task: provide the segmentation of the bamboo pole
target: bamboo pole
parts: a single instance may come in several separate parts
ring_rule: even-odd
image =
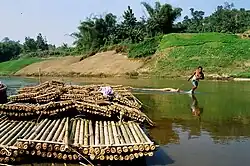
[[[46,141],[50,141],[55,134],[56,130],[57,130],[61,120],[60,119],[56,121],[56,123],[53,127],[53,128],[46,139],[44,140]]]
[[[17,135],[13,137],[12,135],[11,137],[12,139],[5,145],[9,146],[13,145],[13,144],[19,136],[29,129],[30,128],[28,128],[31,123],[26,123],[26,124],[21,131],[17,134],[15,134]]]
[[[49,119],[46,119],[44,120],[38,125],[33,129],[35,130],[30,132],[33,133],[26,139],[34,139],[35,137],[38,133],[38,132],[42,131],[41,130],[46,124],[48,120]]]
[[[73,122],[70,134],[70,138],[69,139],[71,144],[75,143],[74,142],[74,139],[73,141],[76,129],[76,121],[77,120],[73,119]]]
[[[112,146],[115,142],[114,141],[113,131],[112,130],[111,123],[112,122],[108,121],[108,127],[109,137],[110,143]]]
[[[90,145],[88,144],[89,140],[88,142],[89,135],[88,130],[88,120],[85,119],[84,122],[84,144],[83,142],[84,146]]]
[[[67,124],[65,122],[63,128],[63,129],[60,134],[56,142],[63,142],[63,139],[64,137]]]
[[[67,116],[66,123],[65,136],[65,140],[64,138],[65,141],[66,149],[68,149],[69,143],[69,139],[68,141],[69,137],[69,119]]]
[[[34,139],[36,140],[40,139],[42,135],[43,135],[45,131],[48,127],[50,124],[51,120],[49,120],[42,129],[39,133]]]
[[[100,135],[100,143],[101,145],[105,144],[104,128],[103,123],[102,121],[99,121],[99,125]]]
[[[66,118],[63,118],[63,119],[60,124],[53,138],[52,139],[53,142],[56,141],[59,136],[59,135],[62,130],[63,129]]]
[[[90,120],[89,123],[89,131],[90,141],[89,145],[92,146],[95,144],[94,136],[93,127],[92,120]]]
[[[100,135],[99,130],[99,123],[100,122],[96,121],[95,126],[95,145],[99,145],[100,136],[99,133]]]
[[[0,134],[0,138],[1,138],[11,129],[15,126],[17,122],[13,122],[11,123],[3,130],[2,131]]]
[[[77,122],[76,129],[76,133],[74,139],[74,145],[78,145],[79,141],[78,143],[79,139],[80,125],[81,120],[78,119]]]
[[[84,120],[82,119],[80,119],[80,130],[79,141],[79,145],[83,145],[84,141]]]
[[[154,151],[156,148],[156,147],[152,141],[151,141],[140,127],[139,124],[135,123],[134,122],[134,126],[141,134],[142,136],[143,134],[143,138],[150,144],[150,150]],[[147,148],[147,147],[148,146],[144,147]]]
[[[2,144],[2,143],[11,133],[16,131],[16,128],[17,130],[20,126],[21,125],[24,123],[21,121],[19,123],[12,128],[9,128],[9,131],[6,131],[6,134],[0,138],[0,144]]]
[[[109,137],[108,126],[106,125],[108,125],[106,121],[104,121],[104,132],[105,140],[104,138],[105,142],[105,145],[109,145],[110,144]]]
[[[54,126],[56,122],[56,120],[53,120],[51,124],[47,127],[46,125],[45,129],[47,129],[43,132],[45,133],[41,133],[41,137],[40,140],[46,140],[46,138],[48,138],[49,133],[50,135],[51,130]]]

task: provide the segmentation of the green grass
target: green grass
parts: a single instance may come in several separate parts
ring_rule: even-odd
[[[207,73],[220,74],[226,74],[232,76],[250,76],[244,72],[249,69],[244,63],[248,61],[250,62],[250,39],[242,39],[236,35],[217,33],[201,33],[199,34],[171,34],[163,36],[158,51],[164,54],[157,61],[154,74],[163,75],[181,75],[185,73],[189,72],[201,64],[204,68]]]
[[[142,58],[150,56],[154,54],[157,50],[160,43],[160,41],[162,37],[163,36],[158,36],[156,37],[147,39],[142,42],[130,46],[128,52],[128,57],[131,58]]]
[[[42,59],[41,58],[37,58],[33,57],[35,58],[21,58],[16,60],[12,60],[0,63],[0,75],[9,75],[13,74],[26,66],[36,62],[42,61]]]

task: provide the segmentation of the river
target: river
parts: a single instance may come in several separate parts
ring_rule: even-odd
[[[175,166],[194,166],[198,165],[203,166],[224,166],[249,165],[250,161],[250,82],[209,81],[204,80],[200,82],[199,88],[197,90],[196,99],[186,94],[166,93],[155,93],[135,94],[145,105],[146,114],[158,125],[154,128],[149,130],[150,135],[157,143],[161,145],[159,149],[153,157],[146,158],[146,162],[148,166],[164,165]],[[180,88],[185,90],[189,90],[191,84],[185,80],[148,79],[138,79],[106,78],[102,79],[80,78],[63,78],[64,81],[79,84],[100,83],[121,84],[136,87],[162,88],[167,87]],[[38,79],[13,77],[6,78],[0,80],[8,85],[8,94],[14,94],[16,88],[37,83]],[[192,115],[190,105],[197,100],[201,113],[200,118]],[[51,78],[42,78],[43,82]]]

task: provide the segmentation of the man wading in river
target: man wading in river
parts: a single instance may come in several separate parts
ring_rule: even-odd
[[[200,66],[194,71],[193,76],[192,74],[188,80],[189,82],[191,78],[191,82],[193,86],[192,89],[187,93],[189,93],[193,94],[196,89],[197,89],[199,80],[203,80],[204,79],[204,75],[202,70],[204,69]]]

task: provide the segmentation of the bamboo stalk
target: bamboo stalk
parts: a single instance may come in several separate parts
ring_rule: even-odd
[[[24,122],[20,122],[15,126],[13,127],[15,128],[8,128],[11,130],[7,131],[7,133],[3,136],[2,136],[0,140],[0,144],[4,144],[2,143],[6,141],[4,141],[12,132],[16,132],[17,130],[16,129],[20,128],[20,127],[23,123]]]
[[[55,134],[55,133],[58,128],[58,124],[59,125],[61,120],[60,119],[56,121],[56,123],[53,127],[53,128],[46,139],[44,140],[46,141],[50,141]]]
[[[124,127],[126,130],[128,134],[129,138],[131,142],[132,143],[136,143],[135,139],[134,139],[133,135],[130,130],[127,124],[128,123],[123,123]]]
[[[13,137],[12,135],[11,137],[12,139],[5,145],[9,146],[13,145],[13,144],[19,136],[29,129],[30,128],[28,128],[31,123],[26,123],[26,124],[22,130],[17,134],[15,134],[17,135]]]
[[[101,121],[99,121],[99,125],[100,135],[100,143],[101,145],[105,144],[105,140],[104,137],[105,139],[104,133],[104,129],[103,122]]]
[[[39,125],[34,128],[34,131],[31,131],[32,134],[26,139],[34,139],[36,135],[37,135],[40,130],[41,132],[41,130],[46,124],[48,120],[49,119],[46,119],[42,121]]]
[[[93,131],[93,127],[92,120],[90,120],[89,123],[89,132],[90,140],[89,138],[90,142],[89,145],[92,146],[95,144],[94,135]]]
[[[84,141],[84,120],[82,119],[80,119],[80,129],[79,142],[80,145],[83,145]]]
[[[73,122],[70,134],[70,139],[69,139],[71,144],[75,143],[74,142],[74,139],[73,141],[76,129],[76,121],[74,118]]]
[[[120,144],[120,142],[118,138],[118,134],[115,123],[114,121],[111,121],[112,130],[114,134],[114,140],[115,144]]]
[[[40,139],[43,134],[50,124],[51,120],[49,120],[42,129],[39,133],[34,139],[36,140]]]
[[[88,136],[89,138],[88,129],[88,120],[85,119],[84,122],[84,146],[88,146],[89,145],[88,142]]]
[[[60,124],[53,138],[52,137],[52,142],[55,142],[57,138],[58,138],[60,133],[62,130],[63,129],[66,118],[63,118],[63,119]]]
[[[1,139],[10,129],[14,129],[13,128],[16,124],[18,122],[15,122],[11,123],[1,132],[0,137]]]
[[[46,140],[46,138],[48,138],[49,133],[50,135],[51,130],[54,126],[56,122],[56,120],[53,120],[51,124],[47,127],[47,130],[45,126],[46,131],[45,129],[44,133],[42,133],[42,135],[40,139],[41,140]]]
[[[108,127],[109,137],[110,143],[112,146],[115,142],[114,141],[113,131],[112,130],[111,123],[112,122],[108,121]]]
[[[100,135],[99,130],[99,123],[100,122],[96,121],[95,126],[95,145],[99,145],[100,136],[99,133]]]
[[[76,133],[74,139],[74,145],[78,145],[79,135],[80,125],[80,121],[81,122],[78,118],[76,128]]]
[[[104,129],[105,141],[105,145],[109,145],[110,144],[109,137],[108,126],[106,125],[108,125],[106,121],[104,121]]]
[[[63,128],[63,129],[60,134],[57,140],[57,142],[63,142],[63,137],[64,137],[67,124],[65,122]]]
[[[65,139],[66,149],[68,149],[69,143],[69,139],[68,141],[69,135],[69,128],[68,130],[69,126],[69,119],[67,116],[66,123],[65,136],[65,137],[64,141]]]

